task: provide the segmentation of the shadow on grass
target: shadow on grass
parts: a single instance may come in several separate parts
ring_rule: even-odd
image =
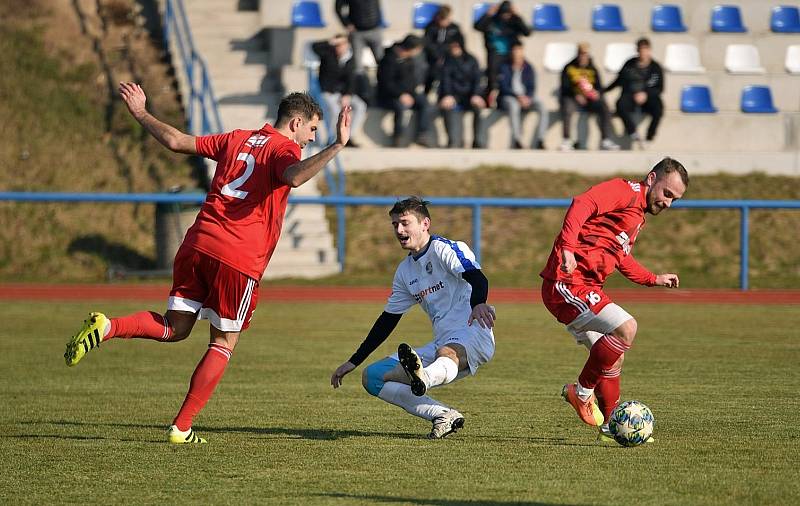
[[[327,494],[315,494],[320,497],[339,498],[349,500],[360,500],[375,503],[407,503],[430,506],[458,506],[460,505],[473,506],[555,506],[555,503],[549,503],[526,501],[502,501],[471,499],[428,499],[405,497],[397,497],[374,495],[364,495],[337,493],[331,493]]]
[[[70,254],[79,252],[86,253],[96,256],[108,263],[131,269],[151,269],[155,267],[155,263],[153,259],[144,256],[123,244],[115,242],[111,242],[104,236],[97,234],[91,234],[75,238],[69,245],[67,251]]]

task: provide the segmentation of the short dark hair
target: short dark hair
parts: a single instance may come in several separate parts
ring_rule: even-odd
[[[417,196],[410,196],[407,198],[396,202],[389,212],[389,216],[396,215],[401,216],[408,213],[416,215],[420,220],[424,218],[430,218],[430,214],[427,207],[430,203]]]
[[[421,47],[424,43],[423,39],[413,34],[409,34],[399,43],[399,47],[404,50],[412,50]]]
[[[650,40],[644,37],[637,39],[636,44],[637,50],[642,48],[643,47],[651,47],[651,45]]]
[[[665,157],[652,168],[651,172],[655,173],[657,180],[660,180],[668,174],[676,171],[680,176],[684,186],[688,188],[689,180],[688,172],[682,164],[676,160],[669,157]]]
[[[317,102],[307,92],[294,92],[283,98],[279,104],[276,121],[276,126],[280,127],[288,121],[294,116],[299,115],[306,121],[310,120],[316,115],[321,121],[323,118],[323,111]]]

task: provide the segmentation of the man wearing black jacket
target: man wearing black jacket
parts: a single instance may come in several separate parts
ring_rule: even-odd
[[[349,33],[356,73],[363,74],[364,70],[362,61],[363,49],[366,45],[370,47],[376,62],[380,62],[384,55],[382,27],[382,15],[380,5],[380,0],[336,0],[335,9],[340,21]]]
[[[605,89],[608,91],[618,86],[622,86],[622,92],[616,104],[617,113],[624,122],[626,134],[635,142],[642,142],[637,132],[634,117],[637,108],[652,117],[647,130],[646,141],[652,141],[656,134],[659,123],[663,114],[663,105],[660,95],[663,91],[664,85],[664,76],[660,65],[652,59],[650,40],[642,38],[636,42],[638,56],[627,61],[621,69],[616,79]]]
[[[400,42],[393,45],[386,53],[379,65],[377,73],[377,96],[379,107],[392,110],[394,114],[394,128],[392,146],[400,147],[405,129],[404,120],[404,112],[409,109],[415,109],[417,122],[416,143],[426,147],[433,145],[434,141],[430,139],[429,132],[431,127],[433,110],[425,95],[415,90],[419,84],[416,56],[421,52],[423,43],[421,38],[409,34]]]
[[[433,88],[434,83],[440,79],[441,68],[448,53],[449,42],[454,40],[459,42],[464,49],[464,38],[459,25],[452,21],[452,8],[448,5],[442,5],[434,17],[425,29],[424,35],[425,43],[425,55],[428,65],[425,87],[426,94]]]
[[[359,365],[387,339],[405,313],[418,303],[430,319],[433,329],[433,341],[415,349],[405,343],[401,343],[396,354],[378,361],[365,368],[362,374],[362,384],[368,393],[405,410],[410,414],[433,422],[428,438],[440,439],[462,428],[466,419],[460,412],[427,395],[431,388],[445,385],[469,375],[475,375],[478,369],[493,357],[495,349],[494,331],[495,309],[487,304],[488,281],[470,248],[462,241],[453,241],[430,233],[431,218],[425,201],[415,196],[396,203],[389,213],[395,235],[401,247],[409,253],[398,266],[392,285],[392,291],[385,308],[356,352],[332,373],[331,384],[335,389],[341,386],[343,378]]]
[[[519,15],[510,1],[505,0],[497,4],[493,4],[487,11],[474,25],[475,29],[484,33],[485,44],[487,52],[487,67],[486,71],[488,82],[487,88],[489,107],[494,106],[499,87],[498,76],[501,65],[507,60],[512,45],[520,42],[520,36],[528,36],[532,32]]]
[[[461,43],[458,39],[454,39],[449,42],[448,47],[449,53],[442,64],[439,91],[439,108],[443,111],[448,138],[448,148],[463,148],[463,125],[461,119],[461,112],[471,110],[473,114],[473,148],[486,148],[486,133],[484,127],[485,122],[482,112],[487,107],[481,92],[481,70],[476,59],[464,50]]]
[[[360,132],[366,115],[366,103],[355,93],[356,77],[353,60],[347,37],[343,35],[337,35],[329,40],[319,41],[312,44],[312,51],[320,57],[319,80],[323,100],[327,111],[326,117],[338,117],[338,113],[343,107],[352,106],[351,132]],[[351,138],[348,142],[347,147],[358,147],[357,143]],[[326,123],[329,133],[334,132],[332,124]]]

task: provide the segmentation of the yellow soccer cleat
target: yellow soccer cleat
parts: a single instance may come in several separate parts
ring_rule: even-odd
[[[172,444],[191,444],[195,443],[200,444],[207,443],[207,440],[196,435],[196,433],[190,428],[186,431],[180,431],[176,425],[171,425],[168,431],[168,441]]]
[[[71,367],[75,365],[91,350],[99,346],[104,336],[105,328],[108,322],[108,318],[103,314],[98,312],[89,313],[89,315],[80,331],[70,339],[66,346],[66,350],[64,356],[66,364]]]

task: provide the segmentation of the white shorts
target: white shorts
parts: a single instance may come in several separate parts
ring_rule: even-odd
[[[436,350],[448,344],[460,344],[466,351],[469,369],[460,371],[456,378],[460,378],[467,374],[475,375],[478,368],[489,361],[493,357],[495,349],[495,343],[493,334],[479,327],[475,329],[469,327],[448,333],[445,337],[438,337],[434,340],[420,347],[413,347],[425,367],[436,361]],[[396,353],[390,356],[395,360],[399,360]]]
[[[611,303],[607,305],[596,315],[589,310],[582,313],[566,327],[569,332],[575,336],[577,344],[581,344],[590,349],[596,341],[606,334],[614,330],[627,321],[634,318],[616,303]]]

